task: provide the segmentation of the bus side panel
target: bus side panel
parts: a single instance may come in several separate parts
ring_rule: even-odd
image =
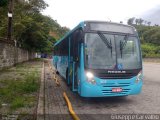
[[[58,56],[53,56],[53,61],[52,62],[55,68],[57,69]]]

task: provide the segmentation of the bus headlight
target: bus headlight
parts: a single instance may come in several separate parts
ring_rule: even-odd
[[[138,83],[142,80],[142,72],[141,70],[138,74],[135,82]]]
[[[93,73],[89,72],[86,72],[87,82],[91,84],[96,84],[96,80],[95,82]]]

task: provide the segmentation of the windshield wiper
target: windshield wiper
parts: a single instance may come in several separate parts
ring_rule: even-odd
[[[128,35],[125,36],[123,41],[122,40],[120,40],[120,52],[121,52],[121,58],[122,58],[122,53],[124,48],[124,49],[127,43],[127,40],[128,40]],[[125,40],[125,41],[124,40]],[[124,41],[124,42],[123,42]]]
[[[104,35],[103,33],[102,35],[102,33],[98,31],[97,33],[102,40],[109,49],[111,49],[111,57],[112,55],[112,45],[111,38],[109,42],[108,40]]]

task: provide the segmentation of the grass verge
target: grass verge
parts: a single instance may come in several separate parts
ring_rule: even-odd
[[[36,60],[32,61],[26,62],[25,63],[19,64],[12,68],[9,68],[9,70],[3,71],[4,72],[0,74],[0,113],[3,114],[20,114],[27,113],[28,115],[33,114],[35,108],[38,100],[37,101],[37,97],[40,85],[39,81],[40,77],[41,69],[42,65],[42,61]]]

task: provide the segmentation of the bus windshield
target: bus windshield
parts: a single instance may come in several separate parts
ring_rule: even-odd
[[[134,36],[122,35],[114,35],[106,33],[86,33],[85,36],[85,66],[90,69],[116,69],[120,70],[127,69],[137,69],[141,68],[141,61],[139,43],[138,38]]]

